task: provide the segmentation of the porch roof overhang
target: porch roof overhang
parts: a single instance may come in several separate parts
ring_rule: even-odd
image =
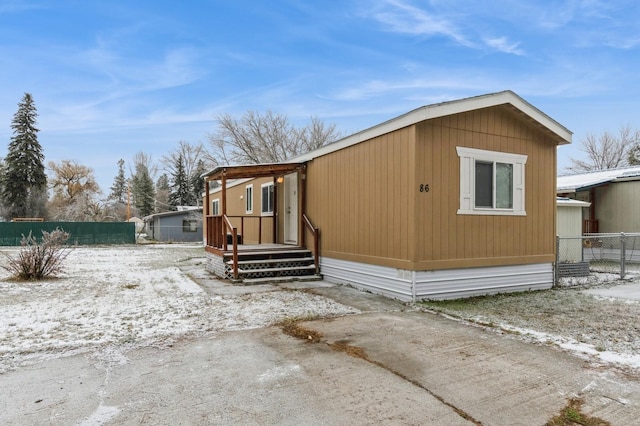
[[[286,163],[258,164],[228,166],[219,166],[204,175],[206,181],[220,180],[224,177],[226,179],[258,178],[263,177],[277,176],[295,172],[305,168],[306,163],[302,162]]]

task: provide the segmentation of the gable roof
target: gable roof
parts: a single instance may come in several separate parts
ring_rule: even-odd
[[[595,171],[578,174],[558,176],[557,181],[557,193],[571,193],[586,190],[609,183],[614,182],[640,180],[640,166]]]
[[[572,139],[572,132],[510,90],[424,106],[372,127],[346,137],[337,141],[291,159],[281,165],[299,165],[319,157],[394,131],[423,121],[466,112],[503,105],[509,105],[555,135],[557,144],[570,144]],[[247,169],[254,168],[259,165],[248,165],[244,166],[221,166],[203,175],[208,179],[219,174],[225,169],[229,170],[233,169],[239,172],[243,172],[243,167]],[[239,179],[233,182],[228,182],[227,187],[237,185],[249,179]],[[248,174],[236,173],[235,178],[245,177],[251,179]],[[279,164],[262,164],[267,168],[276,166]],[[218,192],[212,188],[210,192]]]
[[[557,136],[557,144],[569,144],[572,140],[572,132],[510,90],[424,106],[372,127],[349,136],[310,152],[291,159],[290,162],[305,162],[313,159],[365,141],[423,121],[485,108],[493,107],[501,105],[510,105]]]

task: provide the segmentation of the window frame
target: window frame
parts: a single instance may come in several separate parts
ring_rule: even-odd
[[[182,222],[182,232],[185,233],[197,232],[198,228],[198,221],[195,219],[183,219]]]
[[[457,214],[464,215],[492,215],[515,216],[526,216],[525,203],[525,165],[529,156],[525,155],[463,147],[455,147],[460,160],[460,205]],[[476,207],[476,162],[493,163],[492,188],[492,205],[496,206],[496,163],[508,164],[512,166],[512,208],[482,207]]]
[[[212,200],[212,204],[211,208],[212,208],[211,212],[212,216],[219,216],[220,214],[220,199],[217,198]]]
[[[250,184],[245,186],[245,214],[253,214],[253,184]]]
[[[273,182],[269,182],[261,184],[261,216],[273,216],[274,212],[274,201],[275,203],[274,194],[274,188],[275,186]],[[267,190],[267,210],[264,210],[264,188],[272,188]]]

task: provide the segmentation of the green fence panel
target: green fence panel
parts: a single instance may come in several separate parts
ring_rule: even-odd
[[[128,222],[0,222],[0,246],[19,246],[23,236],[27,236],[31,232],[32,236],[40,240],[42,236],[42,231],[51,232],[57,229],[61,229],[70,234],[68,244],[90,245],[103,244],[134,244],[136,240],[135,235],[135,224]]]

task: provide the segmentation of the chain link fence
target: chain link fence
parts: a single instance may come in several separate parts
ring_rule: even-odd
[[[593,272],[616,274],[622,279],[628,274],[635,274],[640,273],[640,233],[619,233],[615,234],[587,234],[583,236],[571,237],[557,237],[556,264],[556,284],[561,278],[586,276]]]

